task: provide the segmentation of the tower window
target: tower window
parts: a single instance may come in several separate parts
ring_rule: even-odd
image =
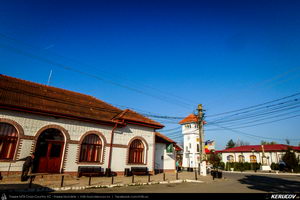
[[[191,124],[185,124],[185,128],[191,128]]]

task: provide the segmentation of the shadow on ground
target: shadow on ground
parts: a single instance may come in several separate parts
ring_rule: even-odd
[[[18,184],[0,184],[0,192],[18,192],[22,191],[22,192],[26,191],[30,191],[29,184],[27,183],[22,183]],[[54,190],[50,188],[37,184],[32,184],[31,187],[31,189],[40,188],[38,189],[43,189],[43,191],[48,192],[53,192]]]
[[[240,183],[249,185],[248,188],[256,190],[259,190],[267,192],[272,192],[276,193],[277,192],[299,192],[300,184],[300,178],[299,181],[287,180],[286,179],[263,176],[249,175],[244,178],[238,180]]]

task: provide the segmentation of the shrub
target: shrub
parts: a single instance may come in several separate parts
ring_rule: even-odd
[[[225,163],[224,162],[220,162],[219,166],[220,168],[220,169],[224,170],[225,168]]]
[[[255,171],[260,169],[261,163],[252,163],[253,167],[253,171],[254,169]]]
[[[240,171],[251,170],[256,169],[256,170],[260,168],[260,165],[257,163],[252,163],[246,162],[242,163],[238,162],[228,163],[227,161],[225,168],[225,170],[230,171],[230,168],[234,168],[234,171]]]
[[[251,164],[249,162],[245,162],[244,165],[244,170],[251,170]]]
[[[276,163],[272,163],[271,165],[271,169],[274,170],[279,170],[279,164]]]
[[[283,157],[282,158],[282,159],[285,163],[287,168],[288,168],[289,171],[292,171],[293,168],[293,172],[294,171],[298,170],[299,162],[299,161],[296,157],[296,156],[295,152],[292,152],[291,149],[287,149],[287,150]]]
[[[227,162],[225,168],[226,171],[230,171],[230,168],[234,168],[234,163],[231,163]]]
[[[294,173],[300,173],[300,166],[299,164],[296,168],[295,166]]]

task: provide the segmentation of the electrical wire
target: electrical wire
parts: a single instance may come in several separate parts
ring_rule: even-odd
[[[166,96],[166,94],[173,97],[173,98],[177,98],[176,102],[177,100],[180,104],[181,103],[188,105],[192,105],[193,104],[189,103],[186,102],[190,102],[190,100],[186,101],[187,99],[181,97],[170,93],[165,91],[162,91],[156,88],[154,88],[143,83],[138,83],[135,81],[133,81],[122,76],[121,78],[125,80],[128,80],[137,83],[136,85],[143,86],[150,89],[154,90],[156,93],[160,91],[161,95],[157,95],[156,98],[159,97],[160,101],[162,99],[161,97],[162,95]],[[37,50],[47,52],[49,53],[50,51],[36,47],[34,46],[6,35],[2,33],[0,33],[0,37],[1,37],[8,40],[16,42],[20,44],[28,46],[34,49],[39,49]],[[138,90],[134,88],[123,85],[111,80],[107,80],[103,78],[101,78],[101,80],[118,86],[121,87],[140,93],[144,93],[145,95],[145,92]],[[58,57],[63,58],[67,60],[70,60],[79,64],[79,65],[89,66],[79,61],[65,57],[66,56],[59,55],[55,53],[51,52],[51,54],[53,54]],[[102,75],[104,74],[108,74],[107,72],[101,71]],[[66,68],[63,69],[71,70],[70,69],[70,67]],[[74,71],[78,73],[79,73],[79,70]],[[153,95],[150,95],[151,96],[153,97]],[[87,75],[86,72],[85,75]],[[116,76],[116,74],[113,75]],[[98,76],[97,76],[98,78],[100,77]],[[90,73],[89,76],[91,75]],[[148,95],[149,97],[149,94],[147,94]]]
[[[291,95],[287,96],[281,98],[266,102],[258,104],[244,108],[234,110],[220,113],[211,115],[206,116],[208,117],[213,117],[222,115],[227,114],[231,114],[235,112],[246,110],[252,108],[254,108],[265,105],[275,102],[289,98],[300,95],[300,92],[298,92]]]

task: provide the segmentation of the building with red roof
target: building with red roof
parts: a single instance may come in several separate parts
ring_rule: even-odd
[[[187,168],[198,168],[199,164],[200,157],[199,156],[199,137],[198,120],[198,116],[194,114],[190,114],[179,122],[179,123],[182,127],[183,146],[182,167]],[[205,144],[203,141],[203,146],[205,146]],[[205,122],[202,123],[205,124]]]
[[[147,167],[149,171],[153,173],[155,168],[155,143],[163,143],[166,151],[166,144],[175,144],[175,142],[155,131],[164,127],[163,125],[136,112],[128,109],[122,110],[96,98],[91,96],[67,90],[40,84],[3,75],[0,75],[0,171],[4,174],[9,170],[19,174],[22,170],[22,164],[15,161],[34,153],[37,161],[34,165],[33,172],[40,173],[62,173],[77,174],[78,169],[86,166],[93,167],[99,167],[119,173],[123,173],[125,168],[138,167]]]
[[[297,157],[299,158],[300,154],[300,147],[287,145],[283,144],[274,144],[270,145],[268,144],[266,145],[249,145],[236,147],[222,150],[215,152],[222,155],[222,161],[226,163],[227,162],[239,162],[262,163],[263,157],[265,157],[267,166],[272,164],[270,163],[279,163],[283,156],[287,150],[291,150],[295,152]]]
[[[180,124],[183,125],[181,124],[193,123],[197,123],[198,122],[198,118],[197,115],[193,114],[191,114],[187,116],[187,117],[183,119],[178,123]]]
[[[156,173],[167,172],[175,172],[178,152],[182,150],[182,149],[175,141],[164,135],[158,132],[155,132],[156,139],[155,142],[155,169]]]

